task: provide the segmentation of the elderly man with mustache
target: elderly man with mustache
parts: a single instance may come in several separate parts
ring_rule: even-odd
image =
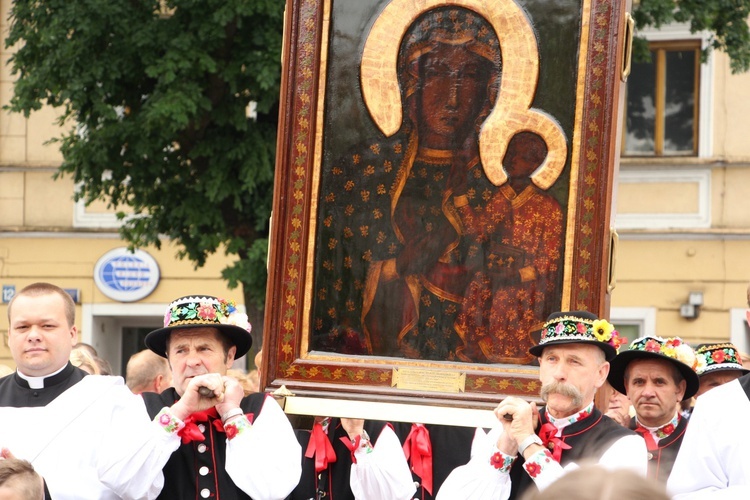
[[[549,316],[543,327],[540,343],[529,350],[539,358],[539,377],[542,384],[540,396],[547,405],[540,411],[536,405],[516,397],[508,397],[499,404],[495,411],[501,425],[490,431],[487,441],[476,440],[471,462],[453,471],[438,493],[437,500],[452,499],[502,500],[519,498],[530,489],[543,490],[567,471],[577,468],[579,464],[595,462],[611,470],[625,468],[634,470],[645,477],[647,469],[647,453],[644,441],[638,435],[602,414],[594,405],[594,395],[607,379],[609,364],[623,342],[611,324],[586,311],[557,312]]]

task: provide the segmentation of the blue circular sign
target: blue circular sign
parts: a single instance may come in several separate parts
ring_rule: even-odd
[[[134,253],[123,247],[109,251],[97,261],[94,272],[94,280],[101,292],[111,299],[123,302],[130,302],[139,300],[149,295],[156,287],[160,278],[158,264],[151,255],[141,250],[136,250]]]

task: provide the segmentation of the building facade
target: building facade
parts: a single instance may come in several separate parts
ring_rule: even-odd
[[[750,279],[750,144],[747,137],[750,126],[750,73],[732,75],[727,55],[713,51],[705,61],[701,61],[700,50],[706,46],[707,37],[690,33],[687,27],[676,25],[640,34],[649,40],[652,56],[651,62],[634,64],[626,89],[615,225],[619,238],[616,261],[616,287],[612,293],[610,314],[615,323],[631,337],[642,334],[677,335],[692,343],[732,340],[744,353],[750,351],[750,335],[745,317],[748,306],[746,293]]]

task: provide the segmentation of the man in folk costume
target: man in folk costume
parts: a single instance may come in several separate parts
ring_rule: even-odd
[[[678,337],[666,338],[647,336],[632,341],[629,349],[619,354],[611,363],[609,382],[615,389],[627,395],[634,407],[636,414],[629,426],[643,437],[647,445],[649,462],[648,476],[663,482],[667,481],[682,441],[689,420],[680,414],[680,403],[692,397],[698,389],[699,381],[696,372],[697,358],[692,348]]]
[[[570,469],[583,462],[597,462],[609,469],[629,468],[645,476],[647,467],[646,450],[643,440],[632,431],[619,425],[594,407],[594,395],[607,379],[609,360],[613,359],[622,340],[611,324],[586,311],[557,312],[549,316],[543,327],[540,343],[529,350],[539,359],[539,376],[542,386],[540,397],[546,402],[545,408],[538,412],[536,405],[515,397],[507,397],[494,411],[501,425],[493,429],[483,441],[476,440],[470,463],[454,470],[437,493],[438,500],[472,499],[499,500],[520,498],[528,489],[544,489]]]
[[[141,398],[132,394],[120,377],[90,375],[69,363],[70,351],[79,338],[75,322],[75,303],[63,289],[48,283],[34,283],[19,291],[8,305],[8,345],[17,367],[16,372],[0,379],[0,444],[4,456],[15,456],[30,462],[45,479],[48,491],[54,499],[151,499],[157,496],[163,485],[162,468],[179,444],[179,437],[173,432],[150,420]]]
[[[399,440],[390,424],[379,421],[343,418],[316,417],[311,430],[297,430],[296,432],[304,453],[302,460],[302,478],[287,500],[331,499],[336,500],[371,499],[408,500],[413,498],[415,487]]]
[[[270,396],[258,393],[244,397],[244,390],[237,380],[225,375],[235,358],[245,355],[252,344],[247,316],[237,310],[234,302],[210,296],[186,296],[173,301],[167,308],[163,328],[150,332],[144,341],[151,351],[167,358],[172,370],[173,386],[160,394],[142,393],[148,412],[166,427],[176,429],[183,441],[163,468],[165,485],[159,497],[165,499],[210,498],[218,500],[251,499],[255,500],[284,498],[296,485],[300,476],[300,449],[290,424],[280,407]]]
[[[667,483],[667,488],[674,500],[750,499],[750,460],[746,459],[750,447],[750,428],[742,423],[743,416],[750,414],[750,373],[711,390],[697,398],[687,430]]]
[[[736,379],[750,372],[742,365],[739,352],[734,344],[730,343],[706,343],[698,346],[695,351],[698,359],[697,370],[696,370],[700,380],[700,385],[695,397],[700,397],[701,395],[714,388]]]

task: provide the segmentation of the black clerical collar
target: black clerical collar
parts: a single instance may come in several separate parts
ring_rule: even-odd
[[[43,388],[45,388],[57,385],[65,381],[75,372],[76,368],[69,361],[66,366],[58,372],[52,375],[43,378]],[[18,369],[14,375],[15,380],[19,385],[25,388],[31,388],[28,380],[19,374]]]

